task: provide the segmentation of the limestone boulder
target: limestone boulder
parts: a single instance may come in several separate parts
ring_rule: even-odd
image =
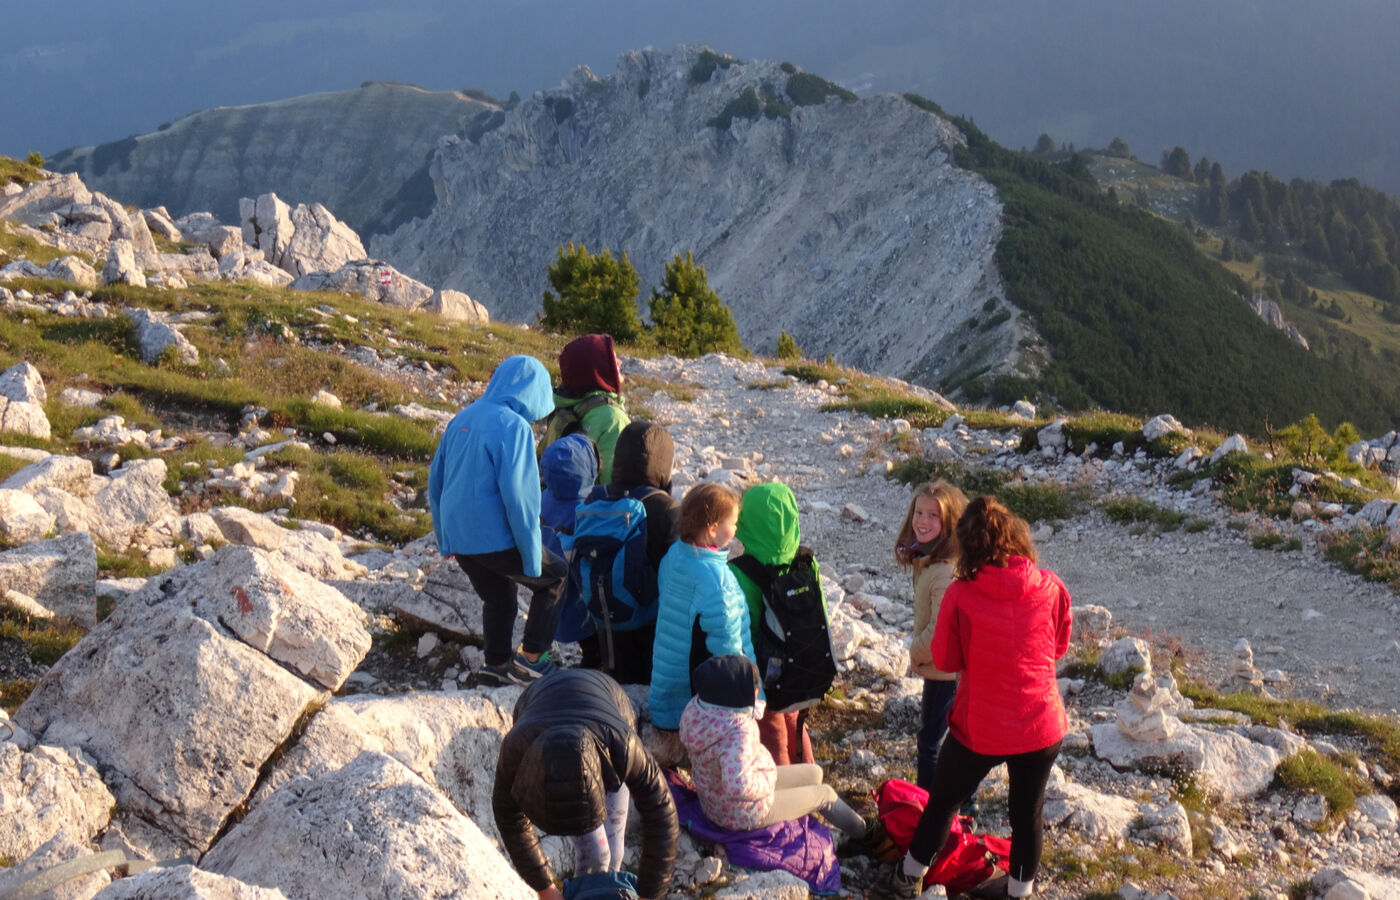
[[[1143,671],[1151,671],[1151,660],[1150,649],[1143,639],[1132,637],[1123,637],[1110,646],[1100,657],[1100,666],[1105,675],[1114,675],[1134,670]]]
[[[178,510],[163,485],[168,469],[162,459],[133,460],[114,471],[92,496],[91,506],[100,513],[91,520],[94,534],[116,550],[125,549],[137,535],[178,516]]]
[[[483,305],[473,300],[465,293],[451,290],[439,290],[434,292],[422,308],[426,311],[435,313],[446,319],[456,321],[462,321],[479,324],[487,324],[490,320],[489,313]]]
[[[53,487],[78,496],[87,494],[94,474],[92,463],[81,457],[53,455],[23,468],[0,483],[0,490],[18,490],[33,495],[46,487]]]
[[[401,762],[382,754],[366,752],[341,769],[289,782],[258,805],[201,860],[201,868],[252,884],[278,889],[293,900],[334,897],[352,900],[387,898],[490,897],[505,900],[532,900],[534,895],[476,825]]]
[[[178,362],[187,365],[197,365],[200,358],[198,349],[169,321],[166,314],[138,308],[126,308],[124,313],[134,326],[143,361],[148,364],[156,364],[169,350]]]
[[[130,240],[122,239],[114,239],[109,246],[107,257],[102,274],[102,280],[104,284],[120,283],[143,287],[147,286],[145,274],[137,263],[135,250]]]
[[[333,271],[307,273],[299,277],[289,285],[292,290],[344,292],[357,294],[375,302],[401,309],[418,309],[431,298],[434,292],[426,285],[404,275],[386,263],[377,260],[361,259],[346,264]]]
[[[1212,465],[1230,453],[1235,452],[1248,453],[1248,447],[1247,442],[1241,434],[1235,433],[1220,444],[1210,456],[1209,461]]]
[[[350,261],[363,259],[368,255],[359,237],[349,226],[335,218],[320,202],[307,205],[299,205],[291,211],[290,216],[293,230],[291,239],[282,258],[273,261],[295,277],[311,272],[336,270]]]
[[[1142,807],[1141,827],[1135,835],[1140,842],[1161,846],[1182,857],[1190,858],[1192,851],[1192,833],[1187,811],[1178,801],[1161,804],[1147,804]]]
[[[84,842],[91,841],[108,823],[114,799],[90,759],[80,752],[41,744],[28,753],[12,742],[0,743],[0,855],[22,860],[61,832]]]
[[[268,287],[286,287],[294,281],[293,276],[276,266],[262,259],[248,259],[243,265],[225,274],[221,273],[221,277],[238,282],[249,282]]]
[[[236,254],[241,260],[244,248],[244,243],[241,229],[230,226],[220,226],[209,230],[206,236],[206,242],[211,254],[217,261]]]
[[[806,900],[811,896],[808,885],[799,877],[783,870],[760,871],[739,878],[713,895],[716,900]]]
[[[226,506],[210,509],[209,514],[226,542],[272,551],[279,551],[292,533],[265,516],[242,507]]]
[[[27,492],[0,488],[0,544],[19,545],[42,539],[55,526],[55,517],[46,510]]]
[[[482,607],[480,599],[459,566],[450,559],[439,562],[428,574],[422,589],[410,595],[402,595],[393,603],[393,610],[400,621],[453,637],[471,644],[480,644],[482,640]]]
[[[97,557],[91,537],[87,532],[78,532],[53,539],[31,543],[15,549],[0,552],[0,586],[27,596],[55,615],[71,619],[83,627],[90,628],[96,624],[96,597]]]
[[[1138,805],[1129,799],[1102,793],[1068,780],[1058,765],[1053,767],[1046,789],[1046,797],[1042,813],[1045,824],[1055,827],[1069,828],[1082,833],[1094,844],[1114,844],[1127,837],[1139,813]]]
[[[1146,742],[1135,741],[1123,733],[1115,723],[1099,723],[1091,729],[1094,753],[1120,770],[1134,770],[1174,776],[1193,775],[1204,790],[1228,801],[1257,795],[1267,788],[1282,757],[1276,749],[1252,741],[1233,731],[1220,731],[1188,727],[1180,729],[1169,739]]]
[[[121,808],[128,841],[145,852],[161,857],[207,848],[232,811],[247,798],[265,761],[285,742],[304,713],[357,665],[370,643],[356,610],[336,593],[266,554],[246,548],[224,547],[209,560],[153,578],[55,664],[16,713],[14,721],[44,743],[78,746],[101,766]]]
[[[47,277],[72,283],[84,288],[96,288],[101,282],[99,273],[83,260],[75,256],[65,256],[48,263],[45,267],[45,272]]]
[[[63,864],[70,863],[95,855],[88,840],[75,836],[67,830],[61,830],[20,862],[6,869],[0,869],[0,897],[21,896],[36,896],[26,893],[32,880]],[[111,882],[111,877],[104,868],[60,882],[37,896],[45,900],[89,900]]]
[[[319,579],[344,579],[367,574],[367,569],[362,565],[346,559],[337,544],[318,532],[307,529],[292,531],[278,528],[285,535],[277,549],[279,556],[286,562],[301,571]]]
[[[36,367],[25,360],[12,366],[0,375],[0,395],[16,403],[30,403],[42,405],[47,402],[47,391],[41,374]]]
[[[29,185],[18,193],[0,198],[0,218],[10,219],[36,227],[49,221],[53,214],[74,204],[91,204],[94,196],[84,185],[76,172],[64,175],[57,175]]]
[[[117,880],[97,895],[102,900],[286,900],[286,895],[278,890],[246,884],[234,878],[205,871],[190,865],[152,868],[138,874]]]
[[[147,227],[151,233],[173,243],[179,243],[184,239],[184,235],[171,218],[165,207],[150,208],[141,211]]]
[[[499,839],[490,805],[494,774],[502,740],[512,725],[511,711],[519,693],[518,688],[481,692],[416,693],[400,697],[353,696],[334,700],[310,721],[296,747],[289,750],[259,788],[255,804],[294,778],[335,770],[351,762],[362,750],[381,752],[398,760],[443,794],[493,841]]]
[[[1352,868],[1330,868],[1319,871],[1312,877],[1311,884],[1316,896],[1324,900],[1381,900],[1385,898],[1400,897],[1400,878],[1367,872]]]
[[[1170,414],[1162,414],[1154,417],[1144,424],[1142,430],[1143,437],[1148,441],[1153,441],[1170,433],[1179,432],[1189,436],[1191,432]]]

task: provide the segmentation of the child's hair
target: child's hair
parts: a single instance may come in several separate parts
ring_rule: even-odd
[[[1030,537],[1028,524],[992,497],[980,496],[970,502],[959,520],[956,531],[959,548],[959,555],[955,568],[956,577],[965,580],[974,578],[984,565],[1004,566],[1011,556],[1023,556],[1035,564],[1037,555]]]
[[[941,479],[932,482],[926,482],[916,487],[897,537],[894,550],[896,562],[903,567],[914,566],[918,568],[931,561],[947,561],[957,558],[957,540],[955,528],[968,502],[964,493],[957,487]],[[912,523],[917,501],[922,497],[932,498],[937,502],[942,529],[938,537],[927,546],[918,545]]]
[[[697,544],[703,539],[709,526],[718,523],[732,512],[736,514],[741,505],[740,496],[726,486],[706,481],[695,486],[686,492],[679,509],[677,530],[679,538],[686,543]]]

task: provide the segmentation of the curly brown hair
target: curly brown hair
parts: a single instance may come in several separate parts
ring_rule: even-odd
[[[992,497],[980,496],[970,502],[959,519],[956,530],[960,554],[955,565],[955,574],[958,579],[967,580],[973,579],[984,565],[1004,566],[1012,556],[1022,556],[1036,564],[1038,558],[1030,536],[1028,524]]]
[[[703,539],[710,525],[720,522],[729,514],[740,509],[741,501],[739,495],[725,485],[709,482],[704,482],[693,487],[686,492],[679,508],[677,528],[679,538],[686,543],[697,544]]]

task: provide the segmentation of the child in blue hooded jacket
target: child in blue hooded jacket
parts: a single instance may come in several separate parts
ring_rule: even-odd
[[[573,534],[578,508],[594,487],[599,467],[598,453],[591,439],[582,433],[573,433],[555,441],[546,448],[539,461],[543,483],[541,510],[542,534],[545,547],[561,557],[566,557],[562,539]],[[563,593],[555,638],[559,643],[577,643],[594,634],[594,628],[575,579],[571,577]]]
[[[553,409],[553,394],[548,373],[541,362],[529,356],[510,356],[497,366],[483,395],[451,420],[437,448],[429,473],[428,497],[440,553],[457,561],[483,602],[484,663],[479,679],[488,685],[526,684],[553,668],[548,653],[554,634],[568,566],[561,557],[543,548],[540,522],[541,488],[531,423],[548,415]],[[512,638],[516,614],[516,583],[533,592],[520,650],[515,653]]]

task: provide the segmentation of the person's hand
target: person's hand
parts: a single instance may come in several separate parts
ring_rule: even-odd
[[[550,887],[538,892],[538,896],[539,900],[564,900],[561,890],[557,887],[551,885]]]

